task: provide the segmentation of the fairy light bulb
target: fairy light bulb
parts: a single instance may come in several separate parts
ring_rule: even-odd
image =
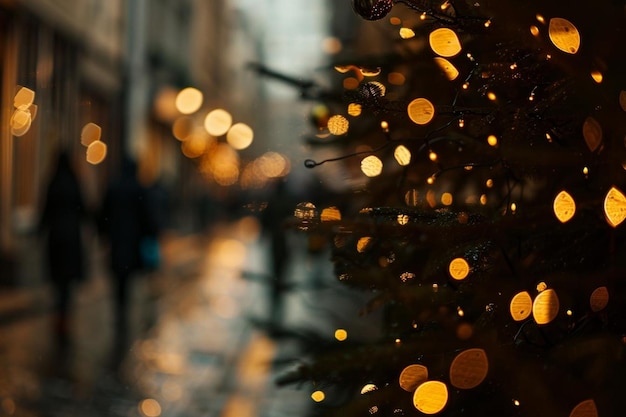
[[[388,132],[389,130],[389,125],[387,121],[382,121],[380,125],[382,130],[385,132]]]
[[[435,180],[435,177],[433,176],[429,176],[431,177],[428,177],[426,181],[428,182],[426,183],[430,185],[434,184]]]
[[[490,21],[492,20],[488,20],[484,23],[484,27],[488,28],[490,27],[492,22]]]
[[[434,162],[435,161],[437,161],[438,157],[438,156],[434,151],[430,151],[429,155],[429,159]]]
[[[465,82],[462,86],[463,89],[466,90],[469,88],[469,82]]]
[[[463,128],[465,124],[464,119],[459,119],[459,120],[458,124],[460,128]]]
[[[493,147],[497,146],[498,142],[498,140],[496,136],[494,135],[489,135],[487,139],[488,144]]]
[[[420,16],[421,21],[422,20],[425,20],[427,16],[426,13],[427,12],[423,12]]]

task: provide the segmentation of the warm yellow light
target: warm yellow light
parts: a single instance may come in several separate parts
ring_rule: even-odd
[[[14,108],[22,110],[26,110],[31,106],[34,101],[35,95],[34,91],[26,87],[21,87],[14,96],[14,100],[13,104]]]
[[[397,223],[401,225],[405,225],[408,224],[409,220],[410,219],[408,215],[404,214],[399,214],[397,217]]]
[[[342,217],[341,212],[337,207],[333,206],[331,206],[323,209],[320,215],[321,222],[340,221]]]
[[[441,69],[448,80],[454,80],[458,77],[459,73],[458,69],[449,61],[447,59],[440,57],[435,57],[434,60],[439,67]]]
[[[325,393],[323,391],[319,390],[317,391],[316,391],[311,394],[311,398],[316,402],[320,402],[324,401],[325,397]]]
[[[584,167],[582,171],[585,176],[587,176],[589,174],[589,170],[588,167]]]
[[[553,202],[553,210],[557,218],[561,223],[565,223],[571,219],[574,215],[576,211],[576,206],[575,202],[573,198],[567,191],[563,190],[556,196]]]
[[[466,83],[463,83],[462,87],[465,91],[466,90],[469,88],[469,82],[465,82]]]
[[[203,96],[202,92],[195,88],[191,87],[187,87],[180,91],[177,96],[175,101],[176,107],[179,112],[183,114],[190,114],[194,113],[202,106],[203,100]]]
[[[496,94],[493,92],[488,92],[487,95],[488,99],[492,101],[495,101],[497,98]]]
[[[532,311],[535,322],[540,325],[548,324],[554,320],[558,314],[560,305],[559,303],[559,299],[556,292],[552,289],[546,289],[538,294],[533,303]]]
[[[530,31],[533,36],[538,36],[540,32],[538,27],[534,25],[533,24],[530,28]]]
[[[343,135],[347,133],[349,128],[349,122],[344,116],[340,115],[334,115],[329,118],[328,123],[328,129],[331,134],[338,136]]]
[[[457,309],[457,315],[460,317],[464,317],[464,312],[460,306],[458,306]]]
[[[87,147],[86,158],[87,162],[93,165],[97,165],[104,161],[106,157],[107,153],[107,146],[104,142],[98,141],[94,141]]]
[[[436,414],[442,411],[448,403],[448,390],[446,384],[440,381],[426,381],[419,385],[415,391],[413,397],[413,404],[416,409],[425,414]]]
[[[408,148],[407,149],[404,145],[400,145],[395,148],[394,153],[394,157],[398,163],[399,165],[404,166],[409,165],[411,160],[411,153]]]
[[[461,52],[462,48],[460,41],[456,33],[452,30],[448,28],[438,28],[431,32],[429,36],[429,43],[433,51],[437,54],[444,57],[452,57]]]
[[[581,39],[580,35],[576,27],[568,20],[561,18],[551,18],[549,24],[549,38],[558,49],[569,54],[575,54],[580,47]]]
[[[361,162],[361,170],[366,176],[371,177],[375,177],[381,174],[382,172],[383,165],[382,161],[376,155],[371,155],[364,158]]]
[[[496,136],[494,135],[489,135],[487,139],[488,144],[493,147],[497,146],[498,142],[498,140]]]
[[[532,311],[532,306],[533,302],[531,296],[527,291],[517,293],[511,300],[509,308],[510,308],[510,313],[512,317],[515,321],[522,321],[529,317]]]
[[[464,119],[459,119],[458,124],[459,127],[462,128],[463,128],[465,124]]]
[[[444,192],[441,197],[441,201],[443,205],[447,206],[451,205],[453,201],[453,197],[451,193],[447,192]]]
[[[234,149],[241,150],[245,149],[250,146],[253,141],[254,133],[251,127],[246,124],[242,123],[237,123],[232,125],[228,131],[226,137],[227,141]]]
[[[610,226],[615,227],[619,226],[626,218],[626,197],[620,190],[613,186],[606,195],[604,201],[604,211],[605,217]]]
[[[382,121],[380,124],[381,128],[384,132],[388,132],[389,128],[389,123],[386,121]]]
[[[403,22],[402,21],[400,18],[396,17],[391,17],[389,20],[391,25],[399,25]]]
[[[162,410],[160,404],[154,399],[146,399],[141,401],[138,408],[142,415],[146,417],[157,417],[161,415]]]
[[[411,101],[407,107],[407,112],[411,120],[415,123],[419,125],[424,125],[430,122],[434,118],[435,114],[435,108],[433,104],[428,100],[424,98],[418,98]]]
[[[100,140],[101,136],[101,127],[94,123],[88,123],[84,125],[81,131],[81,144],[84,146],[89,146],[92,142]]]
[[[344,341],[347,339],[348,335],[346,330],[344,329],[337,329],[334,334],[335,339],[339,341]]]
[[[415,37],[415,33],[412,29],[404,27],[403,27],[399,30],[399,34],[402,39],[409,39]]]
[[[172,126],[172,133],[175,138],[181,141],[183,141],[192,133],[193,129],[193,118],[186,116],[181,116],[175,120]]]
[[[483,193],[480,197],[480,201],[481,205],[486,205],[487,203],[487,196],[484,194]]]
[[[463,258],[458,257],[452,260],[449,264],[448,270],[451,277],[456,280],[462,280],[466,278],[469,274],[470,270],[470,266],[468,262]]]
[[[399,378],[399,384],[402,389],[408,392],[414,392],[417,387],[422,383],[428,380],[428,369],[424,366],[420,364],[413,364],[404,368],[401,372]]]
[[[427,179],[427,184],[431,185],[434,184],[435,180],[435,177],[433,176],[429,176]]]
[[[536,14],[536,17],[537,21],[543,24],[545,24],[545,20],[543,16],[539,14]]]
[[[599,84],[602,83],[603,79],[603,74],[599,71],[596,70],[591,72],[591,76],[595,82]]]
[[[520,404],[521,404],[519,400],[514,400],[513,403],[515,406],[520,406]]]
[[[360,115],[361,115],[362,109],[362,108],[361,104],[354,103],[350,103],[348,106],[347,113],[351,116],[356,117]]]
[[[493,179],[489,179],[487,180],[485,186],[486,184],[487,188],[492,188],[493,186]]]
[[[357,251],[360,253],[364,252],[369,244],[372,238],[370,237],[362,237],[358,240],[357,245]]]
[[[429,154],[429,159],[434,162],[435,161],[437,161],[438,157],[438,156],[434,151],[430,151]]]
[[[231,114],[227,111],[223,109],[216,109],[209,112],[206,116],[204,120],[204,126],[207,132],[211,135],[216,137],[221,136],[227,133],[230,128],[232,124],[232,118]]]

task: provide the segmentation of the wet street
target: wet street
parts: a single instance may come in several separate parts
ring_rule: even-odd
[[[22,264],[24,286],[2,290],[0,322],[0,413],[4,416],[231,416],[235,417],[305,415],[311,404],[312,387],[305,385],[277,386],[275,379],[303,358],[298,337],[284,337],[285,333],[313,333],[332,341],[335,328],[352,326],[360,300],[346,293],[333,278],[327,253],[313,255],[307,252],[304,235],[289,235],[291,251],[288,269],[290,291],[284,295],[280,327],[283,337],[277,337],[267,326],[271,308],[267,283],[269,278],[266,241],[255,218],[245,217],[216,225],[206,234],[167,235],[162,238],[162,260],[160,270],[135,277],[132,290],[132,305],[128,344],[122,348],[116,347],[109,279],[103,260],[102,250],[94,242],[90,277],[76,287],[72,308],[69,340],[61,345],[54,338],[51,294],[40,273],[40,253],[29,247],[24,254],[32,258]]]

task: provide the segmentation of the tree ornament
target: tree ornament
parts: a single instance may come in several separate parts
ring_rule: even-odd
[[[367,20],[379,20],[386,16],[390,11],[393,6],[393,0],[352,0],[352,4],[354,11],[358,14],[363,18]]]

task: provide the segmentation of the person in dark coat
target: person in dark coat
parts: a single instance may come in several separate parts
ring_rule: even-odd
[[[98,222],[99,229],[109,246],[109,265],[114,281],[113,290],[114,294],[116,329],[119,343],[126,343],[128,320],[127,316],[131,277],[143,268],[141,249],[142,240],[147,236],[156,236],[156,225],[155,212],[151,208],[147,189],[140,184],[137,177],[137,167],[135,162],[128,158],[124,158],[120,175],[110,183],[106,191],[102,204]]]
[[[65,152],[60,152],[55,171],[47,188],[43,209],[40,220],[40,231],[45,234],[48,272],[55,291],[56,329],[58,336],[65,338],[68,332],[68,318],[73,284],[84,277],[84,251],[82,237],[82,229],[85,218],[85,208],[80,185],[78,179],[71,166],[69,155]]]

